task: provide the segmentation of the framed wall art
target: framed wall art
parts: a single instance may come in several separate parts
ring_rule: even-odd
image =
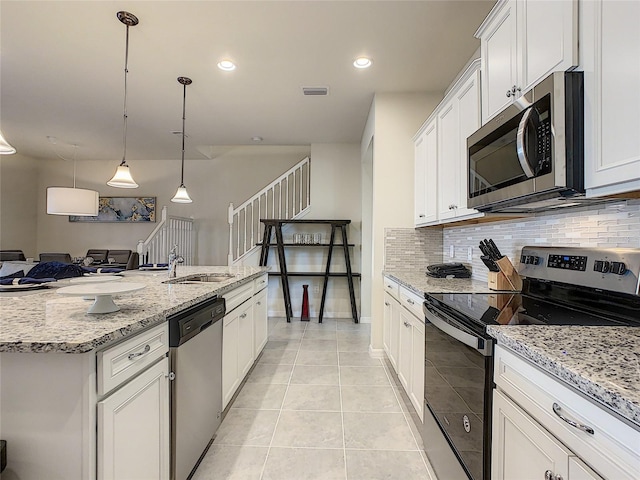
[[[156,222],[156,197],[99,197],[99,211],[97,217],[85,216],[69,216],[69,222],[75,222],[125,223],[144,222]]]

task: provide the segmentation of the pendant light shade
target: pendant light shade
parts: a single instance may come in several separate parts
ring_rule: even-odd
[[[55,215],[98,216],[99,197],[98,192],[93,190],[63,187],[47,187],[47,213]]]
[[[76,188],[76,157],[77,145],[74,145],[73,170],[73,187],[47,187],[47,214],[58,215],[91,216],[97,216],[99,208],[99,195],[97,191],[85,189]]]
[[[0,133],[0,154],[14,154],[16,153],[16,149],[7,142],[3,136],[1,132]]]
[[[131,175],[129,167],[125,164],[120,164],[122,165],[118,166],[116,172],[112,178],[112,179],[107,182],[107,185],[114,187],[121,188],[136,188],[139,186],[134,180]]]
[[[171,201],[175,203],[192,203],[192,199],[190,197],[184,184],[184,161],[185,141],[186,97],[186,86],[192,84],[192,79],[185,77],[178,77],[178,82],[183,85],[183,109],[182,142],[181,171],[181,183]]]
[[[122,23],[126,25],[126,42],[125,57],[124,80],[124,113],[123,118],[124,122],[123,133],[123,155],[122,160],[111,180],[107,181],[107,185],[119,188],[137,188],[138,184],[133,179],[130,172],[129,167],[126,162],[126,147],[127,125],[127,85],[128,63],[129,37],[129,27],[137,25],[139,21],[135,15],[125,11],[119,11],[116,16]]]

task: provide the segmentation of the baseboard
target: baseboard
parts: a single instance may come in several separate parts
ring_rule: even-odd
[[[369,346],[369,353],[370,357],[375,358],[383,358],[385,357],[385,353],[384,349],[374,349],[370,344]]]
[[[351,311],[347,311],[343,312],[335,312],[329,313],[325,312],[322,318],[352,319],[352,315]],[[268,310],[268,317],[285,317],[286,315],[285,310]],[[310,318],[318,318],[319,313],[312,310],[310,313]],[[294,310],[292,318],[300,317],[300,312],[297,312]],[[360,323],[371,323],[370,317],[367,317],[368,321],[359,320]]]
[[[372,317],[361,317],[359,320],[360,323],[364,323],[368,324],[372,323]]]

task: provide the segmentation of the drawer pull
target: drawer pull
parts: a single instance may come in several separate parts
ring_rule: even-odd
[[[584,425],[569,419],[561,414],[561,410],[562,410],[559,404],[554,402],[553,405],[553,412],[561,419],[565,422],[572,426],[581,430],[589,434],[594,435],[594,429],[586,425]]]
[[[390,306],[390,303],[386,302],[384,302],[385,306]]]
[[[563,478],[560,474],[556,475],[555,476],[551,470],[546,470],[545,473],[545,480],[563,480]]]
[[[240,315],[240,318],[245,318],[248,316],[246,315],[248,314],[244,313]]]
[[[405,327],[409,328],[411,325],[407,322],[405,321],[403,322]]]
[[[257,305],[261,305],[261,302],[257,301],[259,302],[256,302]]]
[[[415,303],[412,299],[408,299],[405,301],[411,305],[415,305]]]
[[[149,344],[147,344],[141,352],[133,353],[128,355],[128,360],[133,360],[150,352],[151,348]]]

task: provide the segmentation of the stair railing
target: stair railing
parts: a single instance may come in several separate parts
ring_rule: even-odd
[[[195,257],[195,235],[194,220],[191,218],[172,216],[168,216],[166,206],[162,207],[161,219],[146,240],[138,240],[137,250],[140,257],[140,264],[151,263],[167,263],[168,254],[173,245],[178,245],[178,252],[184,259],[184,265],[193,265]]]
[[[229,242],[228,265],[233,265],[256,249],[256,242],[261,241],[264,229],[264,225],[260,222],[260,218],[283,219],[295,219],[305,214],[310,207],[310,158],[306,157],[290,169],[239,206],[234,208],[233,202],[229,206],[228,212],[229,234]]]

